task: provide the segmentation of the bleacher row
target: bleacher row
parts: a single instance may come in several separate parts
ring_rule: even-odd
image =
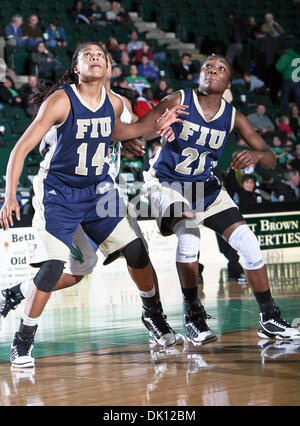
[[[300,10],[300,4],[296,3],[292,0],[185,0],[184,2],[176,0],[144,0],[138,4],[138,10],[140,14],[145,21],[156,21],[160,29],[167,31],[175,31],[178,38],[185,42],[196,42],[196,46],[200,48],[204,37],[207,36],[213,39],[221,40],[228,44],[227,28],[228,20],[228,12],[235,11],[240,18],[246,22],[250,16],[255,17],[258,23],[263,23],[265,14],[269,12],[273,12],[277,20],[285,29],[294,34],[296,42],[296,51],[300,46],[300,30],[299,26]]]

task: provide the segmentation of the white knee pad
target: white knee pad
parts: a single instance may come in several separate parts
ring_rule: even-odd
[[[244,269],[249,270],[253,270],[260,269],[264,264],[262,255],[258,241],[255,235],[246,224],[240,226],[234,230],[229,239],[229,244],[237,251],[240,256],[240,262]]]
[[[176,235],[178,239],[178,242],[176,254],[176,261],[182,263],[191,263],[197,261],[198,257],[198,253],[200,248],[200,233],[199,228],[197,224],[194,220],[189,219],[185,219],[180,221],[174,226],[173,230]]]

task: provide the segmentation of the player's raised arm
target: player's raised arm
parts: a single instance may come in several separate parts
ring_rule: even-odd
[[[236,115],[234,129],[237,130],[242,137],[253,150],[243,150],[234,155],[231,166],[235,170],[242,169],[250,166],[259,162],[266,168],[276,168],[276,158],[268,145],[257,132],[245,116],[237,111]]]
[[[143,136],[147,138],[155,132],[161,132],[175,122],[182,122],[184,121],[177,116],[187,114],[184,110],[188,107],[179,103],[177,96],[169,96],[162,101],[154,108],[138,121],[136,123],[126,124],[121,123],[118,103],[116,102],[114,98],[110,98],[115,111],[115,124],[112,138],[118,140],[128,140]]]
[[[13,225],[12,212],[15,212],[18,220],[20,220],[20,211],[18,203],[16,199],[16,191],[18,183],[23,167],[25,158],[28,154],[41,140],[54,124],[62,123],[67,117],[70,107],[70,103],[67,95],[61,89],[50,96],[42,105],[36,117],[21,137],[11,152],[7,166],[6,177],[6,183],[5,202],[1,210],[0,217],[0,224],[3,229],[9,228],[9,225]]]

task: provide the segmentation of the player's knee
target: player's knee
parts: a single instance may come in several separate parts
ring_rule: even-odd
[[[149,264],[150,260],[146,249],[141,238],[137,238],[131,242],[123,249],[122,248],[122,253],[124,256],[127,262],[128,266],[135,269],[141,269],[145,267]]]
[[[173,230],[176,235],[178,239],[178,242],[176,254],[176,261],[182,263],[190,263],[194,262],[198,260],[198,254],[200,247],[200,233],[199,228],[197,224],[194,220],[189,219],[185,219],[178,222],[173,228]]]
[[[48,293],[52,291],[59,280],[63,272],[64,266],[64,262],[57,260],[50,260],[44,262],[40,268],[38,273],[33,279],[35,286],[40,290]]]
[[[247,225],[241,225],[233,231],[228,241],[231,246],[237,251],[240,256],[240,262],[244,269],[250,270],[254,270],[259,269],[264,265],[262,254],[258,241],[254,233],[250,229]]]

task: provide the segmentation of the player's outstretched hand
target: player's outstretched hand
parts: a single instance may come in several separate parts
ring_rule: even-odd
[[[122,140],[122,144],[124,148],[124,149],[133,154],[136,156],[142,156],[145,154],[144,145],[140,140],[136,139],[131,139],[133,140],[123,141]]]
[[[242,169],[246,168],[258,162],[257,153],[254,151],[246,150],[242,150],[235,154],[234,155],[232,159],[231,165],[232,169],[236,171]]]
[[[184,123],[183,122],[185,121],[177,117],[180,115],[188,115],[190,114],[184,110],[189,107],[186,105],[177,105],[170,109],[171,110],[167,109],[164,113],[165,114],[160,115],[156,121],[156,128],[157,132],[163,130],[168,127],[172,124],[176,122]]]
[[[20,220],[20,208],[16,198],[12,199],[7,199],[1,209],[0,216],[0,224],[1,226],[4,230],[9,229],[10,224],[12,227],[13,225],[12,213],[15,212],[15,213],[17,220]]]
[[[170,126],[166,128],[157,132],[160,136],[164,136],[167,141],[170,142],[174,140],[175,138],[175,134],[172,128]]]

